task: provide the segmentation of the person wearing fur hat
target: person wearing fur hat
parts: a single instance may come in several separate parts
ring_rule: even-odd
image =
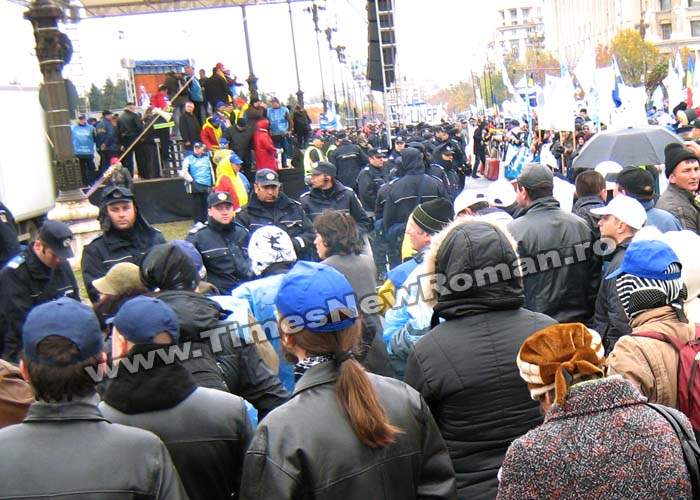
[[[664,417],[646,404],[646,399],[635,386],[619,376],[604,377],[605,366],[604,349],[600,335],[579,323],[551,325],[528,337],[518,352],[517,363],[522,378],[527,383],[532,398],[538,401],[545,416],[544,423],[513,442],[508,449],[500,474],[499,500],[520,500],[524,498],[663,498],[692,499],[692,486],[679,441],[674,430]],[[668,408],[689,429],[690,425],[684,415]]]
[[[667,189],[663,192],[655,207],[669,212],[677,217],[684,229],[692,230],[698,233],[700,229],[700,201],[697,197],[700,180],[700,163],[695,153],[688,148],[678,143],[673,143],[666,146],[664,150],[665,158],[665,172],[669,182]]]
[[[524,295],[522,280],[514,271],[518,261],[515,243],[505,231],[489,221],[459,218],[432,239],[431,247],[425,257],[422,274],[432,278],[422,281],[430,331],[418,339],[407,359],[405,381],[420,392],[430,407],[448,447],[456,471],[459,498],[494,498],[497,490],[497,474],[509,443],[540,423],[542,418],[519,378],[513,361],[521,344],[531,333],[555,323],[551,317],[523,309]]]
[[[631,242],[620,267],[606,278],[615,282],[619,298],[630,322],[632,333],[619,339],[609,356],[609,373],[622,375],[636,385],[649,401],[677,408],[677,390],[678,356],[674,346],[661,340],[643,336],[650,332],[675,338],[684,343],[696,337],[694,325],[689,324],[683,310],[683,304],[687,296],[687,289],[681,277],[682,266],[680,260],[668,244],[660,241],[644,240]]]

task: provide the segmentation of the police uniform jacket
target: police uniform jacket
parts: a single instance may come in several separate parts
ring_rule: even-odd
[[[362,169],[357,178],[357,182],[358,196],[365,210],[374,212],[375,208],[379,189],[389,181],[390,173],[387,167],[381,168],[377,168],[371,165],[367,165]]]
[[[285,231],[291,238],[298,258],[302,258],[304,254],[313,249],[313,242],[315,235],[311,221],[304,211],[301,204],[297,201],[290,198],[282,192],[274,203],[262,203],[254,193],[247,203],[236,216],[236,221],[252,233],[259,228],[266,225],[274,225]]]
[[[48,267],[41,262],[34,252],[32,245],[10,260],[0,272],[0,311],[6,318],[6,329],[4,337],[3,359],[15,362],[21,348],[22,326],[29,311],[36,306],[64,296],[79,300],[79,291],[76,280],[69,263],[65,261],[57,268],[53,269]],[[2,345],[2,336],[0,331],[0,345]]]
[[[358,180],[358,176],[364,165],[368,163],[368,158],[362,149],[358,145],[354,144],[347,140],[343,140],[339,146],[334,150],[332,155],[329,159],[333,162],[337,169],[337,179],[343,184],[350,187],[355,187]]]
[[[301,195],[300,200],[302,206],[305,212],[312,221],[326,209],[348,213],[354,218],[360,231],[368,234],[372,229],[372,224],[362,205],[353,190],[345,186],[337,180],[334,180],[332,187],[326,190],[315,188]]]
[[[207,272],[207,281],[217,287],[222,294],[227,294],[240,283],[246,281],[252,277],[247,250],[249,231],[241,225],[235,221],[225,225],[210,218],[206,224],[199,224],[190,231],[186,239],[194,245],[202,256],[203,262]]]
[[[139,265],[147,252],[155,245],[165,243],[165,239],[159,230],[148,224],[138,212],[136,221],[131,231],[118,231],[112,228],[105,211],[105,207],[101,207],[100,218],[104,232],[88,244],[83,250],[81,266],[85,286],[90,299],[94,304],[99,298],[99,293],[92,285],[92,281],[102,277],[115,265],[121,262],[129,262]]]
[[[0,268],[4,266],[12,257],[19,253],[20,249],[18,242],[14,218],[12,214],[4,204],[0,202]]]

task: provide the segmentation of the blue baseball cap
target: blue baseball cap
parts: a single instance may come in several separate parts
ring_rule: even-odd
[[[312,262],[298,261],[282,280],[275,302],[279,314],[287,321],[290,326],[303,328],[316,333],[330,333],[346,329],[354,324],[358,316],[356,300],[352,286],[342,274],[328,265]]]
[[[123,304],[114,318],[113,322],[121,335],[134,344],[152,343],[155,336],[161,332],[169,333],[175,343],[179,337],[179,323],[176,314],[171,307],[157,298],[142,295],[131,299]]]
[[[230,162],[234,164],[239,164],[237,165],[243,164],[243,161],[235,152],[230,155]]]
[[[24,355],[30,361],[44,365],[59,366],[67,366],[84,361],[102,352],[103,346],[103,340],[99,322],[92,309],[88,306],[76,300],[66,297],[62,298],[36,306],[28,314],[22,329],[22,338]],[[74,358],[64,362],[39,356],[37,349],[40,342],[50,336],[59,336],[69,340],[77,346],[79,353]]]
[[[680,260],[670,246],[663,242],[655,240],[642,240],[640,241],[633,241],[626,250],[622,263],[619,268],[608,275],[605,279],[612,279],[617,277],[624,273],[643,278],[661,280],[665,281],[679,279],[681,275],[680,271],[672,273],[665,272],[671,264],[676,263],[680,266]]]

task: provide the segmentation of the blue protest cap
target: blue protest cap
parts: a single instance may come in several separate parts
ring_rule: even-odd
[[[358,316],[356,301],[353,289],[348,280],[337,270],[325,264],[302,261],[298,261],[282,280],[275,302],[279,314],[292,325],[301,327],[312,332],[321,333],[330,333],[346,329],[354,324]]]
[[[22,338],[24,355],[29,361],[44,365],[61,366],[66,366],[84,361],[100,353],[103,348],[103,340],[99,322],[92,309],[88,306],[68,297],[62,298],[36,306],[28,314],[22,329]],[[65,338],[75,344],[79,352],[73,359],[60,361],[39,356],[37,350],[39,343],[49,336],[57,336]]]
[[[643,278],[661,280],[665,281],[679,279],[681,275],[680,269],[681,265],[680,260],[670,246],[664,242],[653,240],[642,240],[640,241],[633,241],[626,250],[622,263],[619,268],[608,275],[605,279],[612,279],[617,277],[624,273]],[[674,263],[678,264],[679,271],[670,273],[666,272],[669,266]]]
[[[169,334],[175,343],[179,337],[179,324],[177,316],[171,307],[159,299],[142,295],[131,299],[123,304],[114,318],[114,324],[121,335],[134,344],[152,343],[156,335],[164,332]]]
[[[243,163],[243,161],[235,152],[230,155],[230,162],[234,164],[238,164],[239,165]]]

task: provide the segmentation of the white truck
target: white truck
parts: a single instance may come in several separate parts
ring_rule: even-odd
[[[42,219],[54,205],[56,193],[51,165],[50,145],[46,131],[45,113],[39,102],[39,88],[14,85],[0,85],[0,107],[3,111],[4,118],[0,122],[0,199],[10,210],[16,218],[20,240],[28,240],[35,235]]]

